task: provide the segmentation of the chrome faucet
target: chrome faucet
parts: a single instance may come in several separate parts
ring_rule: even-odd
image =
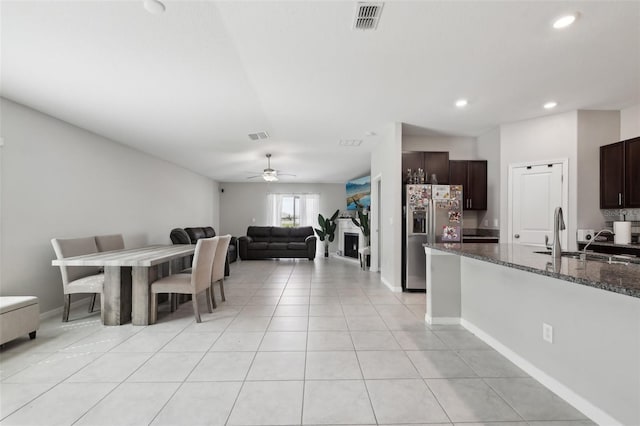
[[[616,235],[611,230],[607,229],[602,229],[594,235],[592,239],[589,241],[587,243],[583,249],[583,252],[587,253],[586,252],[589,245],[595,241],[597,237],[606,232],[611,234],[612,236]]]
[[[553,259],[561,259],[562,251],[560,239],[560,230],[566,230],[564,219],[563,221],[563,213],[561,207],[556,207],[554,214],[554,240],[550,246],[548,242],[548,237],[549,236],[545,235],[545,246],[549,249],[551,249],[551,255]]]

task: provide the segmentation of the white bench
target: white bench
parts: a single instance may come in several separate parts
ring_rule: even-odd
[[[40,319],[39,301],[37,297],[31,296],[2,296],[0,299],[0,345],[26,334],[33,340],[36,336],[36,332],[39,327]]]

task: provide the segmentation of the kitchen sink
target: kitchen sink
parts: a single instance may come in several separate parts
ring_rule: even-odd
[[[603,263],[628,265],[629,263],[640,264],[640,258],[624,255],[613,255],[600,253],[575,251],[575,252],[568,251],[560,253],[562,257],[570,258],[585,261],[594,261]],[[534,253],[551,255],[551,251],[537,251]]]

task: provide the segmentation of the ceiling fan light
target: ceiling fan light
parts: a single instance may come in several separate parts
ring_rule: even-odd
[[[271,182],[278,181],[277,173],[274,169],[273,171],[266,171],[264,172],[262,178],[263,176],[264,181]]]

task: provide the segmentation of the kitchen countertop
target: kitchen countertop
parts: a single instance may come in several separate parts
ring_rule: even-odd
[[[518,269],[604,290],[634,297],[640,298],[640,264],[611,264],[588,260],[586,261],[563,257],[559,266],[553,269],[550,255],[535,253],[535,251],[542,251],[544,248],[529,246],[508,244],[456,243],[439,243],[437,244],[427,244],[423,246],[463,256]]]
[[[499,239],[499,237],[493,236],[488,236],[470,235],[463,235],[463,240],[494,240],[498,241]]]
[[[636,243],[628,244],[615,244],[614,242],[608,241],[592,241],[594,242],[590,243],[589,248],[593,247],[594,246],[599,246],[614,247],[627,248],[636,249],[640,251],[640,244]],[[586,244],[589,242],[587,241],[577,241],[578,244]]]

